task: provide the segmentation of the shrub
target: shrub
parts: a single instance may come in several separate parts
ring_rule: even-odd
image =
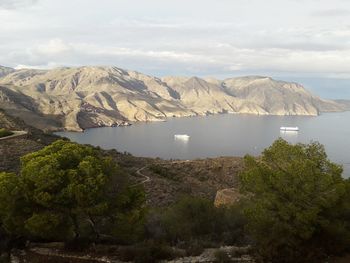
[[[177,181],[181,180],[180,179],[176,173],[175,173],[171,170],[158,164],[152,164],[149,168],[151,171],[159,175],[160,176],[170,180]]]
[[[187,242],[195,240],[202,242],[207,241],[215,241],[216,243],[224,241],[228,243],[234,243],[238,240],[242,240],[245,221],[241,212],[237,209],[233,207],[215,207],[212,200],[194,197],[184,197],[164,212],[160,220],[160,225],[163,227],[167,240],[175,244],[181,242]]]

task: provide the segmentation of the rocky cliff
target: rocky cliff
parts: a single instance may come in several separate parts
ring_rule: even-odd
[[[162,79],[132,71],[128,71],[114,67],[98,67],[58,68],[50,70],[39,70],[27,69],[15,70],[2,67],[0,72],[0,108],[5,109],[7,113],[19,117],[41,129],[52,130],[64,129],[77,131],[92,127],[126,125],[131,122],[140,121],[156,121],[163,120],[169,117],[179,117],[223,113],[236,113],[284,115],[317,115],[323,111],[341,111],[347,108],[346,104],[327,100],[323,100],[311,94],[299,84],[273,80],[268,77],[254,76],[228,79],[224,80],[178,77],[166,77]]]

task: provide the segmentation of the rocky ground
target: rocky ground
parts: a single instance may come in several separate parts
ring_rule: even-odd
[[[178,199],[179,196],[187,194],[199,197],[205,197],[214,201],[217,191],[228,188],[232,188],[237,186],[237,176],[242,167],[242,158],[236,157],[222,157],[220,158],[214,158],[189,161],[171,161],[163,162],[149,166],[145,172],[151,178],[151,182],[145,184],[145,188],[151,204],[157,204],[161,206],[166,206]]]
[[[27,248],[22,250],[13,250],[11,256],[11,262],[15,263],[24,263],[28,262],[33,263],[40,263],[44,262],[57,263],[98,263],[102,262],[111,263],[116,263],[129,262],[120,260],[121,255],[126,248],[122,246],[114,246],[98,245],[79,252],[67,251],[62,243],[49,243],[45,244],[29,244]],[[197,263],[201,262],[205,263],[214,262],[219,262],[217,259],[217,254],[223,255],[235,263],[252,263],[256,262],[249,255],[250,251],[250,247],[242,247],[229,246],[225,247],[205,249],[199,256],[181,257],[171,260],[159,261],[166,263]],[[184,253],[181,249],[174,248],[179,254]],[[110,252],[106,256],[106,249]]]

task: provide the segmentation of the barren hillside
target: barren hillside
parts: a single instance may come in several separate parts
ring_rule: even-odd
[[[28,123],[43,130],[58,130],[63,129],[77,131],[93,127],[127,125],[132,122],[141,121],[160,121],[170,117],[178,117],[225,113],[243,113],[264,115],[268,114],[277,115],[317,115],[323,111],[341,111],[349,108],[347,104],[322,99],[311,94],[299,84],[273,80],[268,77],[254,76],[228,79],[224,80],[178,77],[171,77],[159,78],[132,71],[128,71],[114,67],[98,67],[58,68],[50,70],[40,70],[26,69],[16,70],[2,67],[0,75],[0,106],[10,115],[19,117]]]

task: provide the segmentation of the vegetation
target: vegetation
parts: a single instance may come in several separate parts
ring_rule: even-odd
[[[125,244],[133,245],[123,252],[124,257],[134,261],[152,262],[162,259],[170,259],[179,255],[186,256],[202,254],[204,247],[209,247],[215,244],[230,244],[241,238],[244,222],[238,208],[216,208],[211,200],[187,197],[182,199],[177,203],[162,211],[146,209],[144,191],[129,181],[128,174],[105,154],[99,149],[74,143],[67,141],[59,140],[40,150],[26,155],[21,158],[21,166],[18,174],[4,172],[0,173],[0,226],[2,246],[2,250],[12,246],[17,246],[26,241],[64,241],[67,249],[76,251],[87,249],[92,243]],[[172,246],[178,246],[181,252],[174,250]]]
[[[176,173],[168,168],[162,166],[158,164],[151,164],[149,168],[150,170],[158,175],[167,179],[175,181],[179,181],[180,179]]]
[[[234,206],[232,207],[215,207],[212,200],[204,199],[196,197],[183,197],[183,198],[163,212],[158,225],[163,226],[162,232],[163,231],[165,240],[175,245],[181,242],[187,243],[187,248],[198,244],[193,244],[193,240],[195,239],[203,244],[208,243],[211,245],[216,244],[217,247],[220,244],[236,244],[240,242],[244,239],[244,235],[243,230],[245,222],[239,208]]]
[[[326,255],[343,252],[350,244],[350,229],[349,182],[341,177],[342,168],[328,160],[323,146],[317,143],[291,145],[279,138],[270,148],[266,149],[258,160],[250,156],[245,157],[245,170],[241,175],[241,186],[244,193],[248,198],[244,211],[248,222],[247,229],[256,242],[257,250],[264,262],[320,262],[320,258]]]
[[[12,246],[18,247],[26,241],[65,241],[65,248],[73,251],[90,249],[92,243],[102,243],[112,245],[126,245],[115,250],[117,259],[136,262],[154,262],[172,259],[181,256],[198,256],[207,248],[231,245],[251,245],[256,256],[257,262],[285,263],[296,262],[320,262],[329,255],[340,255],[350,251],[350,181],[342,178],[342,167],[329,161],[322,145],[316,143],[291,145],[280,138],[258,158],[246,156],[244,169],[239,176],[239,185],[242,195],[241,201],[230,206],[216,207],[212,199],[200,197],[184,196],[166,208],[146,207],[144,190],[129,180],[129,174],[105,153],[99,149],[61,140],[55,142],[39,151],[28,154],[21,158],[21,166],[19,174],[0,172],[0,251],[5,250]],[[176,170],[154,164],[149,167],[157,176],[177,184],[182,180]],[[250,246],[241,250],[218,249],[214,256],[216,262],[230,262],[232,257],[240,257],[242,253],[250,253]],[[130,155],[127,159],[136,162]]]
[[[9,136],[14,134],[14,133],[6,129],[2,128],[0,128],[0,138]]]
[[[11,236],[21,236],[33,240],[37,239],[61,241],[68,241],[73,239],[84,238],[97,240],[107,235],[112,239],[132,241],[137,236],[137,232],[142,230],[142,220],[144,216],[144,210],[143,206],[144,196],[142,190],[128,187],[128,181],[127,174],[110,159],[102,156],[93,148],[65,141],[57,141],[49,146],[37,152],[24,156],[21,160],[21,171],[19,176],[12,173],[0,173],[0,219],[4,230]]]

